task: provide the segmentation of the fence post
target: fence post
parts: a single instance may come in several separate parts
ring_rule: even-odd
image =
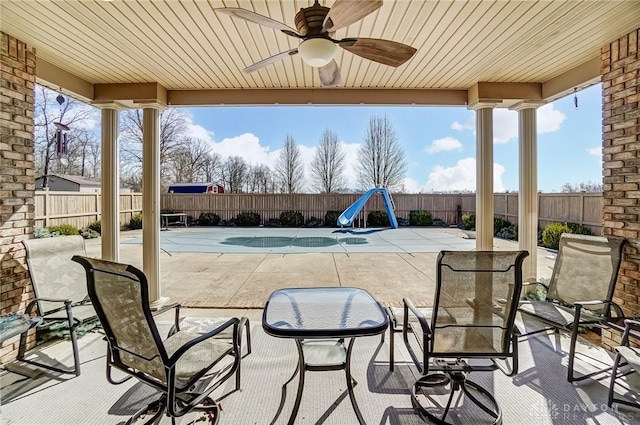
[[[49,188],[47,187],[45,188],[44,189],[44,223],[44,227],[48,227],[50,223],[49,222],[50,203],[49,194]]]

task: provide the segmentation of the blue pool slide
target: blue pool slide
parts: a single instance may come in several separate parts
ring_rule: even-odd
[[[398,223],[393,208],[390,196],[386,188],[374,188],[376,189],[371,189],[366,192],[355,202],[344,211],[339,217],[336,223],[341,226],[350,226],[363,208],[370,197],[376,193],[380,193],[383,197],[385,203],[386,211],[388,215],[391,227],[395,229],[398,228]]]

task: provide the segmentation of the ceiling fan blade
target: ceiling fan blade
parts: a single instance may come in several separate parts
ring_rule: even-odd
[[[296,48],[288,51],[282,52],[260,61],[244,69],[244,73],[250,73],[283,59],[287,58],[286,57],[294,55],[298,53],[298,49]]]
[[[318,68],[318,71],[321,84],[322,87],[338,87],[342,85],[340,71],[335,59],[326,65],[322,67]]]
[[[227,14],[231,16],[264,26],[279,30],[289,35],[296,37],[300,37],[294,29],[280,22],[270,18],[242,8],[226,7],[228,8],[216,8],[215,11]]]
[[[361,38],[355,39],[345,39],[338,42],[341,47],[354,54],[373,61],[386,65],[396,67],[400,66],[412,57],[415,53],[416,49],[410,46],[401,43],[383,39]]]
[[[323,31],[330,31],[334,32],[362,19],[382,6],[383,0],[336,0],[325,18],[323,25]]]

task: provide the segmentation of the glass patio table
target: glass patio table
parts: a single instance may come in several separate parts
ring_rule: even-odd
[[[271,336],[295,339],[299,357],[299,361],[291,378],[284,384],[283,389],[299,373],[298,389],[293,409],[288,424],[294,424],[299,408],[303,390],[306,371],[320,371],[345,370],[348,391],[351,403],[360,424],[365,424],[354,395],[353,388],[357,383],[351,376],[350,361],[355,339],[362,336],[370,336],[384,333],[388,326],[388,317],[385,311],[374,297],[363,289],[346,287],[311,287],[309,288],[290,288],[277,290],[271,294],[264,308],[262,322],[264,331]],[[349,344],[344,342],[349,338]]]

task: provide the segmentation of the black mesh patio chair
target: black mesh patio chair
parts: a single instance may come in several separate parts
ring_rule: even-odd
[[[72,373],[79,377],[81,372],[76,330],[79,326],[97,320],[97,315],[88,297],[84,270],[79,265],[72,262],[71,258],[75,255],[86,256],[84,240],[81,236],[65,236],[49,238],[33,239],[22,241],[25,248],[28,267],[35,297],[26,307],[25,314],[31,317],[41,316],[43,326],[53,323],[64,323],[68,326],[73,353],[74,367],[60,367],[25,358],[27,338],[27,333],[22,333],[19,347],[18,360],[61,373]]]
[[[434,304],[430,316],[426,316],[408,298],[404,298],[403,338],[414,363],[421,375],[412,386],[411,395],[413,407],[422,415],[437,424],[448,424],[447,419],[455,395],[459,390],[465,395],[464,399],[477,407],[495,424],[501,424],[503,412],[491,392],[467,377],[470,372],[491,372],[498,369],[510,376],[516,375],[518,368],[517,333],[514,323],[522,286],[522,263],[528,251],[441,251],[437,261],[437,278]],[[455,407],[458,416],[463,417],[469,406],[466,402]],[[442,393],[448,394],[446,403],[438,403],[434,395]],[[418,349],[422,351],[422,357],[417,354]],[[457,405],[463,399],[458,398]]]
[[[611,367],[575,377],[574,368],[577,338],[581,327],[587,325],[597,326],[610,320],[610,318],[624,316],[621,308],[612,300],[622,257],[624,238],[563,234],[560,239],[558,252],[551,278],[548,286],[538,282],[526,283],[525,288],[530,285],[542,285],[546,290],[546,298],[541,301],[522,301],[519,311],[525,316],[531,316],[548,326],[544,328],[525,333],[523,337],[541,332],[565,330],[571,333],[567,378],[569,382],[579,381],[606,371]]]
[[[154,423],[165,413],[173,419],[194,411],[202,411],[214,423],[218,420],[219,407],[217,402],[209,397],[212,391],[224,384],[232,375],[236,374],[236,391],[240,385],[240,368],[241,352],[240,345],[242,324],[239,318],[231,318],[219,326],[204,333],[198,330],[181,330],[177,308],[173,332],[166,340],[161,338],[153,318],[148,299],[148,284],[144,273],[133,266],[77,256],[72,258],[85,268],[89,295],[104,329],[108,343],[107,366],[107,380],[113,384],[119,384],[133,377],[159,391],[160,399],[141,409],[133,415],[127,423],[132,423],[143,415],[154,412],[148,423]],[[131,376],[119,380],[112,379],[112,368]],[[229,339],[219,337],[230,330]]]
[[[630,343],[632,335],[638,344],[640,341],[640,320],[628,319],[624,321],[625,325],[625,329],[622,336],[620,346],[615,347],[616,356],[612,370],[608,399],[608,406],[611,408],[614,402],[622,404],[640,409],[640,394],[632,389],[628,390],[629,399],[615,398],[614,392],[616,381],[623,375],[634,374],[640,374],[640,349],[637,345],[633,347]],[[626,370],[619,374],[619,371],[626,366]],[[636,400],[632,402],[631,398]]]

